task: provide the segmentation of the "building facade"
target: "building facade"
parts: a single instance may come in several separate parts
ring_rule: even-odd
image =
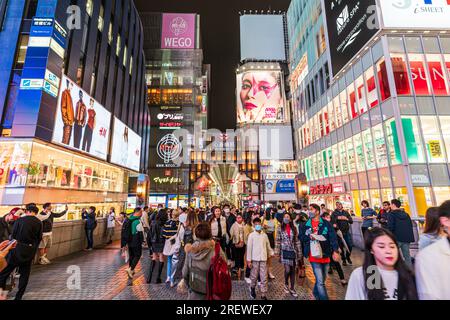
[[[155,156],[150,158],[149,164],[150,180],[150,205],[155,206],[162,204],[169,207],[188,207],[195,199],[194,183],[207,171],[206,164],[185,164],[178,166],[174,162],[181,154],[180,141],[173,136],[173,132],[178,129],[187,129],[190,134],[194,134],[194,126],[197,121],[204,131],[207,127],[208,100],[210,83],[210,67],[203,64],[203,52],[200,39],[200,16],[196,14],[148,13],[140,13],[144,23],[146,66],[147,103],[151,113],[151,130],[150,153]]]
[[[143,31],[139,16],[132,1],[124,0],[105,1],[97,0],[80,1],[76,7],[68,0],[19,0],[2,2],[6,4],[0,32],[1,49],[0,76],[0,96],[1,134],[0,143],[2,166],[0,179],[2,212],[6,212],[9,207],[31,202],[42,204],[46,202],[69,205],[70,219],[79,219],[81,210],[89,205],[96,206],[100,213],[115,207],[117,212],[123,209],[127,201],[129,176],[146,172],[149,155],[148,145],[150,138],[150,115],[145,100],[145,59],[143,49]]]
[[[450,100],[449,61],[450,30],[443,24],[432,27],[433,17],[423,17],[423,12],[448,12],[448,3],[425,2],[417,0],[411,7],[403,8],[393,20],[387,14],[396,9],[392,2],[374,1],[382,11],[376,11],[379,27],[375,33],[331,79],[329,71],[334,67],[322,30],[326,22],[324,14],[328,8],[319,7],[320,1],[299,1],[292,1],[288,14],[290,39],[294,46],[291,51],[291,70],[297,70],[301,77],[292,79],[295,136],[301,170],[306,176],[310,187],[309,196],[311,202],[324,203],[331,208],[338,199],[360,216],[361,200],[368,200],[374,207],[380,207],[383,201],[399,198],[407,211],[415,218],[424,216],[428,207],[439,205],[450,197],[449,165],[449,104]],[[419,22],[411,20],[414,5],[434,10],[423,11],[415,17]],[[306,56],[308,60],[307,67],[303,67],[301,61]],[[309,21],[306,26],[299,26],[305,19]],[[344,1],[344,5],[351,6],[350,2]],[[324,1],[325,6],[331,2]]]

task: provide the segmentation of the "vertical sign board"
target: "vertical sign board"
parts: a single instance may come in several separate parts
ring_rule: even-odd
[[[161,49],[195,49],[196,47],[195,35],[196,35],[196,14],[177,14],[169,13],[167,14],[163,14],[161,45]]]
[[[323,2],[326,21],[328,38],[333,76],[336,76],[347,64],[366,44],[379,30],[379,25],[377,21],[376,0],[322,0]]]

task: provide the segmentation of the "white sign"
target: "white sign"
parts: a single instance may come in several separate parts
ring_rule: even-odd
[[[30,37],[29,40],[28,47],[49,47],[50,45],[51,39],[52,41],[51,37]]]
[[[60,78],[47,69],[46,68],[45,76],[45,80],[47,80],[47,81],[58,89],[59,89],[60,82]]]
[[[45,79],[43,88],[45,92],[46,92],[52,96],[56,98],[58,95],[58,89],[53,85],[47,81]]]
[[[424,28],[429,29],[445,29],[450,28],[450,4],[448,0],[405,0],[401,1],[385,0],[380,0],[381,10],[384,26],[386,28],[397,28],[420,29]]]
[[[420,175],[420,174],[418,175],[412,175],[412,182],[415,184],[429,184],[430,182],[429,178],[425,175]]]
[[[52,142],[87,153],[93,156],[106,160],[109,142],[109,136],[111,113],[89,95],[72,81],[64,75],[62,78],[62,83],[59,97]]]
[[[25,90],[37,90],[42,89],[42,88],[44,84],[44,80],[42,79],[21,79],[20,88],[20,89]]]
[[[291,180],[295,179],[297,175],[295,174],[266,174],[265,177],[266,180]]]
[[[114,128],[113,141],[111,153],[111,162],[128,168],[135,171],[139,171],[140,167],[141,146],[142,140],[140,136],[130,129],[122,122],[116,118],[114,118]]]

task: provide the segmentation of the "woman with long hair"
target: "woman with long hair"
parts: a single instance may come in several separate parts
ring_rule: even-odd
[[[223,251],[226,251],[227,235],[226,218],[222,215],[222,211],[221,208],[216,206],[212,208],[212,217],[210,221],[209,222],[210,225],[213,238],[216,242],[219,242]]]
[[[165,241],[166,240],[163,234],[163,230],[164,226],[168,220],[168,215],[166,209],[161,209],[156,215],[155,221],[151,225],[148,238],[150,241],[150,245],[152,249],[152,257],[149,270],[149,274],[147,278],[147,283],[151,283],[153,272],[155,268],[157,263],[159,263],[158,273],[158,277],[156,283],[162,283],[161,276],[164,265],[164,257],[163,253],[164,249]]]
[[[365,241],[365,256],[363,266],[354,270],[350,278],[346,296],[346,300],[418,300],[418,296],[413,273],[400,256],[399,247],[394,235],[390,231],[377,227],[367,231]]]
[[[276,232],[278,228],[279,224],[275,217],[272,207],[265,209],[265,215],[262,222],[263,227],[265,232],[268,237],[270,245],[273,250],[275,250],[275,244]],[[271,280],[275,279],[275,276],[273,274],[272,263],[272,259],[270,256],[268,259],[268,275]]]
[[[423,233],[420,237],[419,244],[419,250],[422,250],[428,246],[440,240],[441,238],[446,236],[446,235],[440,222],[439,211],[439,207],[432,207],[427,210],[425,220],[425,227]]]
[[[301,246],[298,236],[298,232],[289,213],[285,213],[283,219],[281,226],[277,230],[277,235],[275,243],[275,255],[280,258],[280,263],[284,266],[285,284],[284,290],[286,294],[290,294],[297,299],[298,295],[295,289],[296,267],[301,265],[303,257]],[[290,288],[289,285],[289,279],[290,281]]]

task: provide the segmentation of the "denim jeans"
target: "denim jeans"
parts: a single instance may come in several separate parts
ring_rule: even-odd
[[[329,300],[325,285],[329,264],[313,263],[311,263],[311,264],[313,271],[316,280],[314,288],[313,293],[317,301],[318,300]]]
[[[399,248],[406,264],[411,268],[412,268],[412,262],[410,252],[410,243],[399,242]]]
[[[87,243],[87,249],[92,249],[93,247],[93,234],[94,230],[92,229],[85,229],[86,233]]]
[[[170,279],[171,278],[172,270],[172,260],[173,256],[167,256],[167,268],[166,272],[167,276],[167,279]]]
[[[348,247],[350,251],[351,254],[353,248],[353,244],[352,235],[350,232],[346,232],[348,233],[343,234],[344,239],[347,244]]]

